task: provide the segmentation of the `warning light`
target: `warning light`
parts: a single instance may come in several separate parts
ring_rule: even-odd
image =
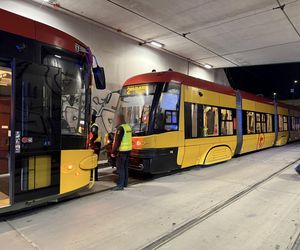
[[[136,144],[137,146],[141,146],[142,144],[142,142],[138,140],[137,139]]]
[[[73,168],[72,164],[71,166],[70,164],[68,167],[68,170],[72,170]]]
[[[78,176],[81,174],[78,172],[76,172],[75,175]]]

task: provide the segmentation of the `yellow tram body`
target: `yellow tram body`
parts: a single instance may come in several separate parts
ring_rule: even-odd
[[[181,148],[182,153],[178,155],[177,163],[183,168],[196,165],[208,165],[223,161],[229,160],[234,155],[234,151],[236,146],[236,136],[217,137],[205,138],[188,139],[184,139],[184,133],[182,132],[181,134],[184,141],[184,147]],[[201,90],[202,96],[201,98],[198,94],[199,90],[198,88],[184,85],[182,85],[182,100],[181,106],[185,102],[220,107],[231,108],[235,108],[236,101],[234,96],[218,93],[208,90]],[[182,113],[180,117],[181,121],[180,127],[184,132],[184,114]]]
[[[90,129],[90,112],[92,65],[92,53],[86,45],[75,38],[54,28],[4,10],[0,9],[0,19],[6,21],[0,22],[0,34],[3,45],[0,49],[0,75],[5,77],[0,78],[0,215],[58,199],[66,195],[77,192],[82,188],[92,186],[91,174],[97,166],[97,155],[89,148],[88,133]],[[20,40],[26,49],[26,53],[19,53],[16,47]],[[11,23],[15,25],[6,25]]]
[[[271,131],[273,132],[258,133],[250,134],[243,134],[243,143],[242,148],[240,154],[248,153],[254,151],[266,148],[271,147],[274,145],[275,139],[275,131]],[[271,102],[269,102],[262,98],[258,98],[255,96],[247,93],[243,99],[242,102],[242,106],[244,111],[249,112],[249,111],[262,114],[266,114],[275,115],[274,104]]]
[[[63,150],[61,153],[61,162],[60,189],[60,194],[65,194],[84,187],[88,186],[90,182],[91,176],[91,170],[97,167],[98,163],[97,164],[98,159],[97,155],[91,150]]]
[[[129,167],[135,170],[154,174],[197,165],[209,165],[229,160],[235,155],[239,155],[271,147],[284,145],[289,141],[300,140],[299,109],[258,96],[216,84],[175,72],[169,72],[150,73],[133,77],[126,81],[122,90],[118,107],[136,132],[133,137],[133,149],[129,162]],[[165,129],[156,131],[155,127],[159,120],[165,124]],[[134,129],[139,126],[139,130]]]

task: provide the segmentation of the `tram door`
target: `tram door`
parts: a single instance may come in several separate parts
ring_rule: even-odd
[[[26,62],[14,62],[13,88],[15,93],[14,98],[14,127],[12,135],[13,137],[13,155],[12,160],[14,167],[14,202],[36,199],[57,194],[59,193],[60,173],[61,124],[61,73],[59,68]]]
[[[6,206],[10,205],[9,192],[10,171],[9,160],[10,155],[9,152],[10,142],[9,144],[10,138],[10,124],[11,102],[11,68],[0,67],[0,208]]]

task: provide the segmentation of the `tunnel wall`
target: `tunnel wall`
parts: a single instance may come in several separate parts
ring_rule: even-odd
[[[0,8],[4,9],[51,26],[63,31],[77,38],[89,46],[97,57],[105,69],[107,82],[107,90],[103,91],[98,91],[93,88],[93,95],[104,98],[110,91],[119,89],[126,79],[134,75],[149,72],[153,69],[160,71],[168,70],[170,68],[176,71],[207,80],[216,82],[223,85],[229,85],[228,81],[223,69],[217,69],[207,70],[170,54],[147,46],[139,46],[138,42],[119,34],[82,19],[66,14],[56,9],[49,8],[28,0],[0,0]],[[118,95],[114,93],[111,102],[105,105],[109,108],[115,107]],[[113,114],[107,111],[105,115],[105,121],[109,126]],[[99,111],[102,106],[94,104],[94,108]],[[100,125],[103,121],[99,121]],[[101,132],[104,133],[105,129]]]

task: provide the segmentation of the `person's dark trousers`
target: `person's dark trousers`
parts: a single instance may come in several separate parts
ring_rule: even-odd
[[[116,162],[117,170],[119,175],[117,183],[117,187],[121,189],[122,189],[128,185],[128,163],[130,152],[130,151],[126,152],[119,152]]]

